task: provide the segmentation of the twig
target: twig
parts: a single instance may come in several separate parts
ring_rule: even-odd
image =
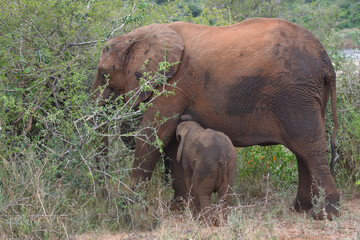
[[[104,42],[108,39],[104,39],[102,40],[97,40],[85,42],[79,43],[71,43],[67,44],[67,47],[78,46],[80,46],[92,44],[100,42]]]
[[[99,171],[106,175],[110,177],[118,182],[122,185],[129,191],[133,194],[135,194],[135,192],[124,183],[118,179],[114,177],[108,173],[104,171]],[[131,201],[135,203],[133,200],[129,199]]]
[[[269,182],[269,172],[267,175],[266,182],[267,180],[266,189],[265,203],[263,207],[259,213],[258,215],[258,219],[262,218],[261,217],[261,216],[265,210],[268,202],[268,196],[269,190],[268,186]],[[248,231],[244,233],[244,235],[239,238],[242,239],[252,231],[258,226],[260,221],[257,221]]]
[[[83,161],[87,167],[90,173],[93,185],[93,190],[94,190],[93,194],[95,198],[96,196],[96,187],[93,174],[90,167],[84,158],[82,154],[80,154],[81,157]]]
[[[109,34],[109,38],[111,38],[111,37],[114,33],[116,31],[121,29],[121,27],[122,29],[125,24],[124,22],[120,27],[116,28]]]
[[[123,23],[120,27],[116,28],[109,34],[108,38],[112,38],[110,37],[118,30],[122,29],[125,25],[125,23]],[[127,16],[129,16],[133,15],[136,9],[136,2],[133,6],[133,7],[129,15]]]
[[[31,215],[26,215],[32,218],[36,218],[51,217],[72,217],[76,215],[74,214],[62,214],[58,215],[54,214],[49,214],[45,215],[41,214],[29,214]],[[0,217],[6,217],[6,218],[19,216],[19,214],[1,214]],[[24,206],[21,204],[19,204],[19,206]]]
[[[62,226],[65,232],[67,239],[71,239],[70,238],[64,225],[62,221],[61,222]]]
[[[50,224],[49,218],[46,216],[48,216],[42,200],[40,195],[39,182],[38,184],[39,179],[37,179],[36,184],[37,185],[36,188],[36,195],[40,203],[42,209],[44,213],[45,218],[48,224]]]
[[[111,38],[113,34],[117,31],[121,29],[125,26],[125,23],[122,23],[121,26],[118,27],[111,31],[111,32],[106,39],[100,40],[89,41],[87,42],[76,43],[76,40],[79,38],[77,37],[73,43],[70,43],[65,46],[67,47],[78,46],[82,46],[96,43],[103,42],[104,42]],[[129,15],[127,16],[130,16],[134,14],[136,9],[136,5],[135,3]],[[87,8],[87,12],[89,8],[89,5],[91,1],[89,1]],[[83,31],[83,27],[79,32],[81,33]]]
[[[196,235],[199,233],[201,226],[201,224],[199,224],[197,229],[192,238],[193,239],[195,239]]]

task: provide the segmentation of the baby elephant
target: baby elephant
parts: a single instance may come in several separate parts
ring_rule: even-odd
[[[216,226],[220,224],[222,216],[226,220],[226,209],[229,199],[228,194],[233,181],[236,170],[236,151],[230,140],[225,134],[209,129],[204,129],[197,123],[193,121],[184,121],[179,124],[177,128],[176,134],[179,144],[177,155],[177,161],[181,161],[184,171],[184,179],[187,191],[192,202],[195,207],[196,213],[201,213],[202,218],[209,220]],[[220,201],[220,214],[216,214],[211,207],[211,194],[217,191]]]

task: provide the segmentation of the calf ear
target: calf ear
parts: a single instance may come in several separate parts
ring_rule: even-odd
[[[184,143],[186,139],[186,136],[188,132],[188,128],[187,128],[180,124],[177,129],[176,133],[176,137],[179,142],[179,148],[178,146],[177,156],[176,158],[179,163],[181,159],[184,146]]]
[[[179,147],[178,148],[176,160],[179,162],[180,162],[182,154],[184,143],[184,141],[180,141]]]

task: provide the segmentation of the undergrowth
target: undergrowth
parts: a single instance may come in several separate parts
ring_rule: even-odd
[[[99,106],[91,100],[90,93],[96,67],[104,40],[153,22],[165,23],[178,20],[211,25],[227,25],[251,16],[282,17],[299,23],[313,31],[324,43],[335,65],[338,77],[338,97],[337,101],[339,121],[337,144],[340,157],[335,167],[337,185],[346,197],[351,197],[359,192],[360,154],[358,146],[360,137],[359,66],[343,58],[336,49],[337,44],[331,30],[335,25],[337,12],[335,5],[325,11],[314,3],[302,8],[300,2],[263,1],[262,4],[254,5],[253,1],[244,1],[231,7],[232,1],[205,1],[197,5],[184,0],[170,1],[161,5],[151,1],[32,1],[28,0],[10,1],[2,0],[0,8],[0,218],[0,239],[46,239],[71,238],[76,234],[95,231],[113,231],[159,230],[162,238],[166,239],[178,234],[191,238],[216,234],[210,230],[205,233],[201,224],[190,217],[189,210],[182,214],[173,213],[167,209],[173,193],[170,182],[163,181],[164,168],[160,160],[150,184],[149,193],[133,192],[129,186],[133,154],[120,140],[135,133],[124,133],[120,126],[131,121],[138,121],[141,114],[126,106],[121,98],[109,100],[109,105]],[[229,238],[270,237],[277,218],[293,219],[288,209],[296,193],[297,179],[297,165],[295,156],[282,146],[254,147],[238,149],[238,171],[234,185],[233,205],[227,226]],[[99,153],[105,124],[110,137],[109,154],[105,157]],[[332,130],[332,117],[327,115],[327,130],[329,137]],[[183,228],[170,226],[180,219]],[[267,230],[262,232],[253,231],[260,226]],[[312,12],[317,13],[310,17],[305,17]]]

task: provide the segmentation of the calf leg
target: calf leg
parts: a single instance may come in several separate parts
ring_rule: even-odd
[[[207,174],[207,176],[203,176],[203,171],[198,171],[199,168],[201,168],[201,164],[199,164],[198,168],[194,170],[194,174],[192,178],[193,193],[195,200],[195,202],[198,201],[200,210],[201,218],[203,220],[208,221],[215,226],[219,226],[219,219],[211,205],[211,194],[215,191],[218,184],[218,173],[213,171],[205,171]]]

